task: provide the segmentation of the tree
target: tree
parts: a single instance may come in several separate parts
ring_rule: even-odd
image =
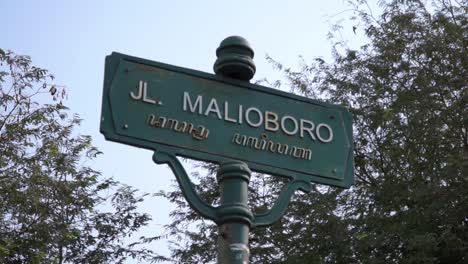
[[[135,258],[149,262],[154,262],[165,259],[143,246],[157,238],[142,238],[130,244],[125,239],[151,220],[149,215],[137,212],[136,207],[147,194],[139,194],[135,189],[121,184],[111,179],[103,179],[99,172],[84,164],[101,153],[91,143],[90,136],[76,135],[75,129],[80,125],[80,119],[75,115],[69,117],[68,110],[61,102],[66,96],[65,88],[54,84],[48,84],[55,78],[46,70],[32,65],[30,57],[17,55],[10,51],[0,50],[0,211],[0,263],[121,263],[128,258]]]
[[[348,30],[363,32],[368,42],[357,49],[349,48],[345,41],[336,38],[331,62],[318,57],[311,64],[304,63],[298,71],[288,68],[270,58],[271,63],[282,72],[292,90],[306,96],[348,106],[354,116],[355,169],[356,185],[349,190],[318,186],[309,194],[299,194],[295,196],[284,218],[270,228],[254,230],[251,237],[252,263],[466,263],[468,259],[468,93],[467,77],[468,1],[435,0],[430,2],[410,0],[380,1],[380,15],[375,17],[364,0],[351,2],[354,24]],[[215,244],[212,224],[203,222],[188,210],[179,192],[161,193],[179,205],[178,212],[172,215],[176,220],[167,228],[180,236],[173,250],[173,257],[182,262],[193,259],[214,261]],[[252,207],[258,209],[269,206],[280,188],[281,179],[256,177],[252,190]],[[200,179],[199,191],[211,202],[215,201],[217,185],[206,176]],[[190,232],[179,227],[196,221],[197,225]],[[262,196],[262,189],[274,195]]]

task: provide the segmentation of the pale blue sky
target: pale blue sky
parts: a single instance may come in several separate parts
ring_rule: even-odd
[[[247,39],[254,49],[257,72],[254,79],[277,79],[280,75],[264,60],[267,53],[285,65],[296,66],[301,55],[308,61],[317,56],[330,57],[330,42],[326,36],[333,23],[351,13],[337,15],[348,8],[343,0],[313,1],[300,0],[278,1],[214,1],[149,1],[72,1],[46,0],[42,1],[4,0],[0,2],[0,48],[31,56],[35,64],[51,71],[56,77],[55,83],[66,86],[70,95],[66,105],[85,120],[78,133],[92,135],[95,144],[104,154],[92,165],[97,169],[101,170],[105,176],[109,176],[147,192],[155,192],[161,189],[168,189],[174,177],[167,167],[153,164],[149,151],[106,141],[99,133],[99,128],[104,62],[104,57],[114,51],[130,55],[212,73],[212,66],[216,58],[215,51],[221,40],[230,35],[240,35]],[[153,215],[154,220],[150,228],[145,230],[146,235],[157,234],[161,225],[169,222],[170,205],[164,200],[152,198],[141,208]],[[344,24],[345,38],[353,40],[351,24]],[[155,249],[162,253],[168,253],[165,242],[160,242]]]

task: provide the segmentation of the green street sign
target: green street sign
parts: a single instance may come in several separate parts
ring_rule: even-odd
[[[109,140],[153,150],[169,152],[174,155],[218,163],[232,159],[246,162],[252,170],[279,176],[299,178],[307,181],[348,188],[353,182],[353,159],[352,116],[344,107],[325,103],[242,81],[129,56],[113,52],[106,60],[101,123],[100,131]]]

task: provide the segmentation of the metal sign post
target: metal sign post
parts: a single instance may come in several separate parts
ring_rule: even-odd
[[[248,263],[249,256],[248,239],[250,228],[271,225],[283,215],[291,197],[296,190],[309,191],[311,182],[347,188],[353,184],[353,151],[351,114],[343,107],[317,101],[249,83],[256,70],[253,60],[254,52],[244,38],[233,36],[223,40],[216,52],[218,58],[214,66],[214,75],[116,53],[106,58],[101,124],[100,130],[108,140],[153,150],[153,160],[159,164],[168,164],[173,171],[184,195],[191,207],[201,215],[216,222],[219,227],[219,263]],[[221,164],[217,176],[220,187],[221,206],[214,207],[204,202],[196,192],[186,172],[176,157],[181,156]],[[254,215],[247,204],[247,193],[251,170],[284,177],[290,179],[274,205],[266,214]]]

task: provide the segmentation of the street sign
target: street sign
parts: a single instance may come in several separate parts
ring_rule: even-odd
[[[344,107],[325,103],[242,81],[129,56],[117,53],[113,53],[106,58],[101,125],[100,129],[106,139],[156,151],[162,149],[175,155],[217,163],[232,159],[246,162],[252,170],[279,176],[299,178],[314,182],[348,188],[353,182],[353,161],[352,116]]]

